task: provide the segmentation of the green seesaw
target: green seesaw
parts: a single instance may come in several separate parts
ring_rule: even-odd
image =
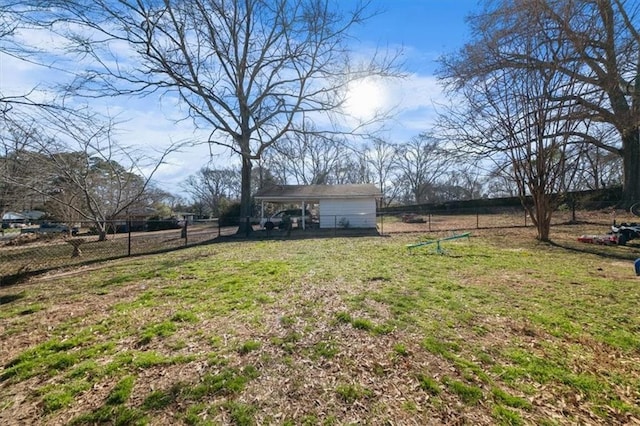
[[[407,244],[406,246],[408,250],[418,247],[430,245],[435,244],[437,248],[435,249],[436,253],[441,254],[445,253],[441,246],[441,242],[446,241],[455,240],[463,238],[469,238],[472,233],[468,232],[466,233],[460,234],[447,237],[420,242],[412,244]]]

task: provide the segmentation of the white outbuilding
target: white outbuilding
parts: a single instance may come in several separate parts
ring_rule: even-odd
[[[327,229],[336,228],[376,228],[377,201],[382,198],[381,192],[372,184],[348,184],[346,185],[276,185],[261,189],[255,195],[255,200],[262,203],[262,216],[264,217],[264,203],[291,204],[299,205],[303,212],[313,206],[318,206],[314,209],[319,221],[319,227]],[[303,229],[306,224],[302,223]]]

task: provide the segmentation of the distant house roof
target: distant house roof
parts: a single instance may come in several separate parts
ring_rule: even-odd
[[[345,185],[276,185],[261,189],[255,195],[255,199],[261,201],[293,202],[297,201],[316,202],[323,199],[353,199],[374,198],[378,199],[382,197],[381,192],[372,184],[349,184]]]
[[[3,215],[2,220],[7,221],[30,220],[38,220],[42,218],[46,213],[40,211],[32,210],[33,211],[28,211],[20,213],[16,212],[7,212]]]
[[[2,220],[6,221],[15,220],[25,220],[26,216],[22,214],[14,212],[7,212],[3,215]]]

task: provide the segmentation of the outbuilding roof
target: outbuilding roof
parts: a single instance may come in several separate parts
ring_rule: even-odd
[[[298,201],[315,202],[325,199],[355,199],[374,198],[378,199],[383,196],[377,187],[372,184],[348,184],[344,185],[276,185],[264,188],[258,191],[255,196],[255,200],[266,201]]]

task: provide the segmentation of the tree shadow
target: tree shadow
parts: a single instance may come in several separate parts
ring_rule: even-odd
[[[630,249],[635,249],[634,251],[624,252],[616,252],[612,251],[612,247],[613,246],[583,243],[583,245],[579,246],[556,241],[548,241],[549,245],[566,250],[571,252],[578,253],[590,254],[605,258],[627,261],[629,260],[634,261],[640,257],[640,246],[632,245],[624,246]]]
[[[221,243],[243,241],[259,241],[266,240],[285,241],[292,240],[323,239],[347,237],[353,238],[362,237],[382,237],[386,235],[380,233],[376,228],[351,228],[329,229],[322,229],[315,228],[311,229],[294,229],[290,231],[277,229],[267,230],[254,230],[248,234],[241,234],[221,235],[210,242],[215,243]]]
[[[0,296],[0,305],[2,305],[10,303],[21,299],[24,297],[24,293],[19,293],[17,294],[9,294]]]
[[[109,261],[124,259],[132,259],[146,256],[179,251],[190,248],[211,244],[215,242],[215,239],[208,239],[193,244],[170,247],[159,248],[154,250],[148,250],[140,253],[124,254],[120,254],[95,258],[89,259],[71,264],[46,267],[35,269],[25,269],[13,274],[5,275],[0,276],[0,288],[15,286],[27,281],[32,278],[46,274],[55,271],[61,271],[69,269],[79,270],[80,267],[103,263],[108,266]],[[179,264],[180,260],[177,260],[173,263]]]

